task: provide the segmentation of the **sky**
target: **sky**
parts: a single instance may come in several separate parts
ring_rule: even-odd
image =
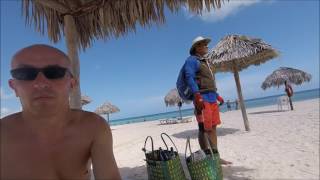
[[[186,7],[182,8],[176,13],[165,10],[166,22],[162,25],[153,24],[149,27],[140,27],[138,24],[135,32],[130,32],[124,36],[117,38],[111,37],[105,40],[95,40],[90,48],[79,52],[80,66],[80,86],[82,94],[89,96],[93,101],[89,104],[84,106],[83,110],[92,111],[107,101],[119,107],[120,112],[110,115],[110,120],[166,112],[177,110],[177,107],[165,107],[164,97],[170,90],[174,88],[179,71],[187,57],[193,39],[198,36],[208,37],[212,39],[208,49],[213,48],[225,35],[236,34],[259,38],[281,52],[281,56],[258,66],[251,66],[239,73],[244,98],[249,99],[285,93],[283,88],[271,88],[264,91],[260,87],[266,77],[279,67],[290,67],[306,71],[312,75],[312,80],[299,86],[292,86],[297,91],[319,88],[319,0],[313,0],[242,0],[231,0],[222,5],[221,9],[203,13],[201,16],[190,13]],[[1,0],[1,83],[0,87],[1,103],[1,117],[21,110],[20,102],[8,85],[8,81],[11,77],[9,73],[11,57],[18,50],[29,45],[39,43],[49,44],[66,52],[66,45],[63,38],[56,45],[48,39],[46,33],[42,35],[35,31],[34,27],[25,24],[25,20],[21,12],[21,0]],[[219,94],[226,100],[236,100],[237,94],[233,73],[217,73],[216,77]],[[192,105],[184,105],[183,108],[190,108]]]

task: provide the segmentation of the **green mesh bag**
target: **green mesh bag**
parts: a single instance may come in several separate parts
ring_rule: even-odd
[[[165,150],[154,150],[153,141],[152,137],[148,136],[145,141],[144,148],[142,149],[145,153],[146,158],[146,162],[148,177],[149,180],[186,180],[186,177],[181,163],[177,149],[171,138],[166,134],[162,132],[161,137],[167,149]],[[170,140],[174,146],[175,150],[171,149],[170,151],[169,149],[164,139],[163,140],[163,135],[166,135]],[[146,144],[148,140],[149,139],[150,139],[152,147],[152,151],[147,151],[146,148]],[[171,154],[170,158],[168,157],[164,158],[160,158],[160,153],[165,154]]]
[[[220,157],[218,151],[214,149],[210,146],[209,153],[206,153],[205,157],[199,160],[194,160],[192,154],[190,142],[190,138],[188,137],[186,145],[185,154],[185,158],[188,169],[192,180],[221,180],[223,179],[223,175],[221,166],[220,161]],[[187,157],[187,150],[189,146],[190,157]],[[208,137],[206,136],[207,141],[209,141]]]

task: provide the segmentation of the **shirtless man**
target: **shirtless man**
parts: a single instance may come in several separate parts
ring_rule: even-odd
[[[25,179],[30,180],[88,180],[90,174],[88,164],[90,158],[92,160],[93,172],[96,180],[116,180],[121,178],[114,158],[112,145],[112,135],[109,126],[103,118],[93,113],[80,110],[69,109],[69,93],[77,84],[70,71],[70,62],[67,56],[61,51],[55,48],[45,45],[32,45],[19,51],[13,56],[11,64],[11,74],[13,78],[9,80],[9,84],[19,98],[22,106],[22,111],[8,116],[0,120],[1,134],[1,159],[0,180],[9,180]]]

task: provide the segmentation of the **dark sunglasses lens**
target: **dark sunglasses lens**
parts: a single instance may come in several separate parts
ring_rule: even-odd
[[[66,68],[60,67],[46,67],[48,68],[44,68],[43,73],[46,77],[46,78],[51,79],[57,79],[62,78],[64,77],[67,70]]]
[[[36,77],[38,73],[38,70],[34,68],[21,68],[17,69],[11,70],[11,74],[13,78],[20,80],[34,80]]]

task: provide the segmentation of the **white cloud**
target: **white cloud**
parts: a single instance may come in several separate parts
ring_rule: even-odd
[[[10,112],[10,109],[3,107],[1,109],[1,114],[6,114]]]
[[[4,88],[0,87],[0,96],[1,100],[10,99],[14,98],[15,97],[14,93],[10,93],[6,94],[6,92],[2,89]]]
[[[96,70],[100,70],[101,69],[101,65],[95,65],[94,68]]]
[[[164,103],[164,96],[154,96],[152,97],[148,97],[144,99],[144,100],[146,104],[150,104],[162,102]]]
[[[120,109],[120,113],[115,113],[115,114],[111,116],[115,119],[126,117],[131,117],[157,113],[159,112],[159,109],[161,109],[160,112],[165,110],[164,96],[162,95],[158,95],[153,96],[147,96],[139,98],[128,99],[124,102],[119,103],[117,104]]]
[[[233,15],[237,13],[240,10],[246,7],[251,6],[257,3],[261,2],[261,0],[229,0],[231,1],[226,1],[222,4],[220,9],[211,9],[211,11],[209,13],[206,9],[201,15],[197,16],[202,20],[208,22],[215,22],[220,21],[231,15]],[[195,16],[197,15],[191,14],[187,12],[187,17],[190,18]],[[184,10],[188,11],[187,9]]]
[[[266,75],[262,74],[256,74],[252,75],[252,73],[245,73],[239,72],[239,75],[242,92],[244,99],[248,99],[258,97],[258,94],[264,92],[260,87]],[[237,91],[236,84],[235,82],[233,73],[229,73],[221,77],[216,75],[216,79],[217,83],[218,91],[220,95],[225,96],[226,99],[230,99],[237,98]]]
[[[5,107],[1,107],[0,118],[4,118],[3,117],[13,113],[17,112],[17,110],[13,110]]]

